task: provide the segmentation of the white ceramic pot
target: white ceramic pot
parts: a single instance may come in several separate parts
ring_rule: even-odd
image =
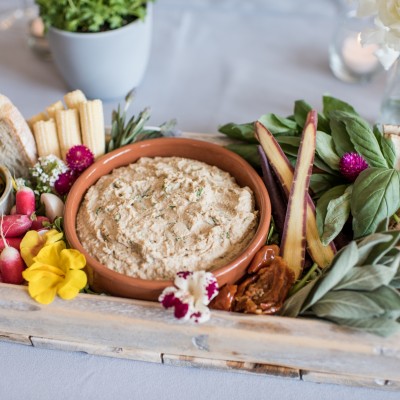
[[[128,91],[139,85],[144,75],[148,62],[151,44],[152,26],[152,3],[147,3],[147,15],[145,21],[137,20],[121,28],[104,32],[94,33],[78,33],[64,31],[51,27],[48,32],[48,40],[53,59],[59,71],[71,90],[79,89],[83,91],[88,98],[97,98],[105,100],[124,98]]]

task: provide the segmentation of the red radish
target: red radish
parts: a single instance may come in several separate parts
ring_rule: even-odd
[[[7,247],[0,253],[0,271],[3,283],[18,284],[22,284],[24,280],[22,274],[24,267],[24,263],[19,251],[12,247]]]
[[[10,238],[0,239],[0,251],[4,249],[7,245],[14,248],[18,250],[20,250],[20,244],[22,240],[22,237],[17,237],[13,238]]]
[[[18,214],[30,216],[35,212],[35,197],[34,193],[32,189],[28,187],[22,187],[17,191],[16,196],[16,213]]]
[[[44,216],[36,216],[36,220],[35,218],[32,222],[31,228],[29,229],[38,231],[44,228],[43,223],[46,222],[50,223],[50,219]]]
[[[0,217],[0,230],[3,234],[5,238],[12,238],[18,237],[26,233],[30,229],[32,222],[30,218],[26,215],[21,215],[15,214],[17,215],[6,215]]]
[[[16,209],[16,205],[15,205],[11,208],[10,213],[10,215],[14,215],[17,214]]]
[[[270,131],[260,122],[256,122],[255,126],[256,130],[256,137],[262,146],[264,151],[267,156],[268,160],[281,184],[286,196],[289,197],[290,189],[292,185],[294,173],[294,169],[287,158],[276,140]],[[327,267],[331,263],[336,251],[333,241],[327,246],[323,246],[319,236],[316,221],[315,206],[310,196],[307,194],[307,215],[306,219],[307,223],[306,230],[307,245],[308,251],[312,259],[322,268]]]

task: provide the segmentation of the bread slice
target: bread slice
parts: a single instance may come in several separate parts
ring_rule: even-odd
[[[28,168],[34,165],[37,160],[37,151],[34,137],[26,121],[19,111],[6,96],[0,94],[0,164],[5,165],[14,177],[25,177],[28,173]]]

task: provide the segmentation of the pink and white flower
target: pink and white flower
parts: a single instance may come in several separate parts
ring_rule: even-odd
[[[177,319],[190,320],[200,324],[210,319],[210,311],[207,306],[218,293],[218,284],[216,278],[212,273],[203,271],[192,272],[186,271],[177,272],[174,282],[174,286],[165,288],[158,300],[160,301],[164,308],[174,308],[174,315]]]

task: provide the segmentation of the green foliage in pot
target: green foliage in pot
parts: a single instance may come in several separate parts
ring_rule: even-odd
[[[100,32],[119,28],[137,19],[144,19],[146,15],[146,6],[151,0],[47,0],[36,0],[36,3],[39,7],[39,13],[47,29],[51,26],[63,30],[73,32]]]

